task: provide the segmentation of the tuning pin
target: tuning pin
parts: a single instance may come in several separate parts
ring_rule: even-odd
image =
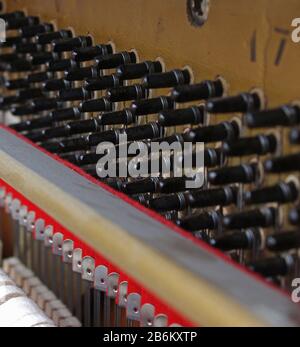
[[[127,136],[127,141],[135,141],[147,139],[153,139],[158,138],[163,135],[163,129],[159,124],[155,122],[152,122],[145,125],[142,125],[125,129],[123,129],[124,134],[128,135]]]
[[[23,42],[23,38],[20,36],[9,36],[11,37],[6,37],[6,41],[5,42],[1,42],[0,46],[3,47],[12,47],[18,44],[21,44]]]
[[[99,133],[92,134],[88,136],[88,143],[93,146],[97,146],[99,143],[107,141],[116,144],[119,140],[120,131],[123,135],[127,135],[127,141],[136,141],[145,139],[149,139],[158,138],[162,134],[162,130],[160,126],[156,123],[152,122],[145,125],[138,126],[125,129],[117,130],[110,130]]]
[[[80,87],[81,88],[68,89],[64,89],[59,92],[59,99],[64,101],[68,101],[85,100],[92,98],[90,97],[92,96],[90,91],[88,91],[84,88]]]
[[[132,63],[136,63],[136,54],[133,52],[128,52],[123,52],[102,56],[100,56],[96,58],[97,68],[101,70],[106,69],[110,69],[119,67],[120,65],[124,65]]]
[[[231,157],[237,156],[258,155],[264,155],[269,153],[273,153],[276,151],[278,144],[278,140],[276,136],[272,134],[268,135],[259,135],[254,137],[250,137],[240,138],[232,142],[225,142],[223,145],[223,150],[225,154]]]
[[[9,107],[14,104],[17,103],[18,103],[19,99],[18,96],[14,95],[10,96],[2,97],[0,97],[0,109],[2,110],[9,106]]]
[[[37,73],[33,73],[28,75],[27,77],[27,81],[30,83],[38,83],[43,82],[47,80],[48,80],[53,77],[53,73],[49,72],[39,72]]]
[[[278,157],[273,158],[265,161],[264,164],[265,171],[271,173],[282,173],[287,172],[296,171],[300,170],[300,154],[296,153],[298,154],[294,154]]]
[[[75,60],[67,59],[61,59],[63,60],[51,61],[48,64],[47,62],[48,71],[55,72],[64,71],[78,67],[77,62],[73,61]]]
[[[30,106],[33,108],[34,112],[37,112],[49,110],[58,108],[62,105],[61,104],[57,99],[46,98],[42,98],[44,99],[39,99],[33,100],[30,102]]]
[[[50,126],[55,122],[59,122],[69,120],[73,120],[78,119],[81,117],[81,113],[77,107],[71,107],[73,108],[68,108],[54,111],[50,112],[48,116],[36,118],[22,122],[14,124],[10,127],[18,131],[22,131],[31,130],[49,127]]]
[[[214,211],[208,211],[210,212],[206,212],[198,214],[194,214],[190,216],[180,219],[179,218],[176,222],[177,225],[186,230],[193,232],[199,230],[207,229],[209,230],[213,230],[217,229],[220,223],[220,214]]]
[[[40,146],[49,151],[53,153],[63,153],[74,152],[80,150],[87,150],[91,147],[90,146],[87,141],[86,136],[82,136],[80,137],[72,138],[65,140],[59,141],[55,141],[41,142]]]
[[[290,255],[281,255],[274,257],[268,258],[264,258],[248,264],[247,265],[251,270],[260,274],[265,277],[270,277],[285,276],[292,272],[294,268],[295,264],[294,258]]]
[[[96,57],[99,56],[111,54],[113,53],[113,49],[111,45],[109,44],[101,44],[97,45],[88,47],[84,47],[78,48],[73,50],[72,55],[72,59],[78,62],[82,62],[92,60]]]
[[[52,111],[49,115],[52,118],[53,122],[59,122],[69,120],[73,120],[80,119],[81,115],[79,108],[75,107],[70,107],[72,108],[61,109]]]
[[[252,93],[242,93],[238,95],[234,96],[219,98],[208,100],[206,104],[207,111],[211,113],[221,113],[244,112],[248,112],[258,110],[262,108],[262,102],[261,98],[258,93],[254,92]]]
[[[136,116],[154,114],[164,110],[174,109],[174,101],[169,97],[162,96],[156,98],[150,99],[146,99],[134,101],[131,105],[131,107],[133,110]]]
[[[64,79],[50,79],[44,83],[43,82],[43,86],[44,90],[49,91],[58,91],[68,89],[70,89],[72,85],[70,82]]]
[[[9,90],[13,90],[27,88],[29,87],[29,83],[31,83],[25,78],[18,78],[20,79],[6,80],[4,86]]]
[[[20,106],[12,107],[11,109],[11,113],[15,116],[26,116],[32,114],[34,112],[33,108],[27,105],[23,105],[25,106]]]
[[[183,155],[175,155],[177,156],[172,155],[172,159],[174,163],[185,169],[193,168],[197,167],[198,163],[197,162],[197,157],[201,155],[201,156],[204,155],[204,166],[207,168],[223,165],[226,160],[226,157],[225,157],[220,149],[221,148],[205,148],[204,151],[193,151],[192,154],[190,161],[188,162],[185,161],[185,156]]]
[[[88,67],[75,67],[65,72],[65,79],[69,81],[80,81],[86,79],[95,79],[99,77],[100,77],[100,73],[98,69],[96,67],[90,66]]]
[[[112,105],[110,101],[106,98],[102,98],[98,99],[94,99],[82,102],[80,105],[80,108],[81,112],[100,112],[111,111],[112,109]]]
[[[20,59],[20,55],[15,53],[4,53],[6,54],[1,54],[0,57],[0,61],[3,62],[10,63],[12,62]]]
[[[85,47],[92,46],[92,40],[91,36],[79,36],[73,38],[55,39],[52,43],[53,51],[56,52],[65,52],[74,50],[76,48],[80,48]]]
[[[26,43],[21,43],[16,45],[15,48],[15,52],[19,54],[25,54],[41,52],[43,48],[43,46],[35,43],[29,42],[24,42]]]
[[[99,133],[94,133],[87,136],[86,141],[89,145],[90,146],[98,146],[100,143],[105,142],[109,142],[115,144],[119,141],[119,130],[115,130],[111,129],[113,130],[103,131]]]
[[[257,164],[244,164],[238,166],[226,167],[214,170],[209,171],[207,175],[208,180],[211,184],[216,185],[228,184],[233,183],[252,183],[258,180],[259,176],[259,170]]]
[[[145,61],[145,62],[134,64],[130,64],[119,66],[116,71],[117,76],[122,80],[125,80],[138,79],[150,74],[154,73],[158,73],[162,72],[162,66],[160,62],[158,61]]]
[[[116,75],[109,75],[105,76],[99,77],[97,79],[93,79],[84,81],[84,86],[86,90],[92,91],[101,90],[105,90],[109,88],[115,88],[120,87],[121,83],[119,79]]]
[[[71,122],[66,125],[55,127],[50,128],[37,132],[32,133],[25,135],[33,141],[38,142],[45,141],[50,139],[55,138],[65,137],[77,134],[81,134],[85,133],[98,131],[99,129],[98,123],[97,119],[89,119],[85,120],[82,120]]]
[[[134,181],[129,182],[125,182],[123,183],[121,188],[122,192],[127,193],[125,194],[131,195],[148,193],[153,193],[157,192],[158,188],[158,180],[160,180],[156,177],[149,177],[151,178],[138,179]]]
[[[181,103],[200,100],[204,100],[212,98],[219,97],[223,96],[224,92],[224,84],[221,79],[216,79],[215,81],[211,81],[207,80],[197,84],[187,85],[181,85],[174,88],[171,94],[172,97],[176,102]]]
[[[23,101],[31,99],[43,97],[44,95],[43,91],[41,89],[37,88],[32,88],[28,89],[24,89],[17,91],[17,96],[20,101]]]
[[[126,101],[146,98],[147,94],[145,88],[141,85],[133,85],[129,86],[122,86],[120,87],[107,90],[106,94],[108,99],[112,102]]]
[[[196,128],[192,129],[188,132],[183,135],[186,142],[204,142],[208,143],[209,142],[228,141],[232,141],[238,138],[240,130],[237,121],[233,121],[231,122],[225,122],[214,125]]]
[[[60,30],[60,31],[45,33],[38,34],[36,38],[37,43],[41,44],[43,45],[52,43],[52,41],[62,39],[66,39],[74,37],[71,30]]]
[[[168,72],[157,73],[151,74],[147,76],[143,79],[143,83],[146,89],[151,89],[163,88],[174,87],[180,85],[189,84],[191,79],[191,77],[190,72],[186,69],[180,70],[176,69]]]
[[[98,164],[96,163],[107,153],[102,154],[98,154],[95,152],[92,152],[88,153],[80,154],[77,159],[77,164],[78,166],[82,166],[94,164]]]
[[[30,16],[28,17],[15,17],[6,19],[6,29],[9,30],[14,30],[19,29],[23,27],[35,25],[39,24],[39,22],[40,22],[38,17]]]
[[[121,111],[117,111],[113,112],[105,113],[101,115],[100,122],[103,125],[116,125],[121,124],[128,125],[134,123],[136,119],[131,109],[126,108]]]
[[[149,199],[147,203],[150,208],[155,210],[159,212],[176,211],[181,211],[187,208],[187,202],[184,193],[178,193],[174,194],[165,195],[155,198]]]
[[[26,26],[20,29],[20,35],[24,38],[30,38],[36,36],[37,34],[53,32],[54,31],[54,27],[53,24],[49,23],[45,23],[41,24],[28,26]]]
[[[252,191],[244,192],[244,200],[246,204],[256,204],[273,202],[282,203],[286,203],[294,201],[298,198],[299,193],[298,188],[295,182],[292,181],[288,182],[281,182],[277,184]]]
[[[300,129],[296,128],[294,128],[290,131],[289,138],[291,144],[300,144]]]
[[[40,65],[53,61],[58,60],[60,56],[56,53],[50,52],[37,52],[39,53],[34,53],[30,55],[29,60],[33,65]]]
[[[214,238],[210,240],[210,245],[223,251],[229,251],[243,249],[243,250],[252,249],[255,245],[260,245],[261,241],[261,233],[259,229],[247,229],[244,231],[237,231],[227,232],[220,236]]]
[[[266,241],[266,248],[271,251],[281,252],[286,251],[288,251],[292,249],[296,249],[300,247],[300,232],[298,231],[286,231],[278,233],[267,236]]]
[[[30,120],[28,120],[10,125],[11,128],[15,130],[20,132],[25,131],[27,131],[51,126],[53,122],[53,118],[52,120],[51,116],[46,116],[44,117],[40,117]]]
[[[259,209],[256,209],[242,212],[238,212],[233,214],[227,215],[223,217],[223,226],[227,229],[238,229],[252,227],[267,227],[274,226],[276,219],[277,210],[274,208],[263,208]]]
[[[12,19],[23,18],[25,17],[25,13],[22,11],[13,11],[15,12],[4,13],[0,13],[0,18],[5,19],[3,20],[7,21]]]
[[[186,109],[169,110],[160,112],[158,116],[158,123],[163,126],[173,126],[189,124],[202,124],[204,121],[205,112],[205,108],[202,106],[193,106],[195,107],[184,108]]]
[[[236,204],[237,200],[237,189],[233,187],[221,187],[223,188],[211,189],[204,189],[192,191],[187,194],[188,205],[193,208],[202,208],[216,206],[227,206],[231,204]]]
[[[30,61],[23,59],[18,59],[13,61],[8,65],[7,66],[7,70],[11,72],[20,72],[31,71],[33,67],[33,66]]]
[[[289,222],[293,225],[300,225],[300,208],[298,207],[294,208],[289,212]]]
[[[129,195],[143,194],[148,193],[161,193],[166,194],[178,192],[187,190],[186,185],[187,177],[162,178],[152,177],[151,178],[139,179],[129,182],[124,182],[121,190],[125,193]]]
[[[298,106],[294,105],[295,106],[289,105],[285,105],[275,109],[265,110],[257,112],[247,113],[245,116],[245,121],[246,125],[250,128],[262,128],[276,126],[291,126],[300,123],[300,110]]]

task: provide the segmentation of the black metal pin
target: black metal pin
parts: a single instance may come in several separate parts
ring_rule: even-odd
[[[109,88],[116,88],[121,86],[121,83],[119,79],[116,75],[109,75],[105,76],[101,76],[95,79],[90,79],[85,81],[84,84],[85,89],[91,91],[101,90],[105,90]]]
[[[211,113],[222,113],[243,112],[249,112],[259,110],[263,107],[263,103],[260,96],[256,91],[251,93],[242,93],[238,95],[208,100],[206,104],[207,111]]]
[[[139,99],[143,99],[147,97],[147,92],[145,88],[141,85],[135,84],[137,85],[126,86],[122,86],[115,88],[114,88],[107,90],[106,95],[108,99],[112,102],[129,101]]]
[[[135,101],[131,104],[131,108],[132,108],[136,116],[146,115],[158,113],[159,112],[165,110],[173,109],[175,104],[173,100],[169,97],[162,96],[156,98],[139,100]]]
[[[52,52],[39,52],[37,53],[32,53],[29,58],[29,62],[30,61],[32,65],[42,65],[60,59],[60,55],[56,53]]]
[[[173,110],[168,110],[160,112],[158,116],[158,123],[163,126],[174,126],[190,124],[202,124],[204,121],[205,114],[205,110],[204,106],[194,106],[189,108]]]
[[[78,62],[81,62],[93,60],[94,58],[98,56],[111,54],[113,53],[113,49],[111,45],[109,44],[99,44],[97,45],[88,47],[84,47],[78,48],[73,50],[72,55],[72,59]]]
[[[211,81],[207,80],[196,84],[186,85],[182,85],[175,87],[172,91],[171,95],[174,100],[178,103],[180,103],[200,100],[204,100],[212,98],[219,97],[223,96],[224,90],[224,84],[221,79],[216,79],[215,81]]]
[[[37,34],[53,32],[54,31],[54,27],[53,24],[49,23],[44,23],[42,24],[33,25],[29,26],[26,26],[20,29],[20,35],[24,38],[30,38],[36,36]]]
[[[36,40],[38,44],[43,44],[41,45],[49,44],[53,41],[55,40],[71,38],[73,37],[72,31],[70,30],[62,30],[53,32],[45,33],[41,33],[36,36]]]
[[[71,69],[78,67],[78,63],[73,60],[69,59],[63,59],[61,60],[51,61],[47,63],[47,65],[48,71],[55,72],[65,71]]]
[[[162,72],[163,69],[161,63],[158,61],[146,61],[140,63],[123,65],[119,66],[116,71],[117,76],[122,80],[127,80],[138,79],[150,74],[154,73],[158,73]]]
[[[92,93],[84,88],[82,87],[78,87],[80,88],[66,89],[62,89],[59,93],[59,99],[64,101],[68,101],[87,100],[91,98],[92,97]]]
[[[38,17],[32,16],[24,17],[20,16],[22,17],[14,17],[6,18],[6,29],[9,30],[14,30],[19,29],[23,27],[40,24],[39,23],[40,21]]]
[[[246,125],[250,128],[268,128],[274,126],[292,126],[300,123],[300,110],[299,106],[295,105],[285,105],[278,108],[266,110],[255,112],[247,113],[244,117]]]
[[[85,101],[80,104],[80,111],[84,113],[87,112],[98,112],[111,111],[112,109],[112,105],[110,101],[106,98],[99,98],[101,99],[96,99]]]
[[[23,42],[25,43],[20,43],[15,46],[15,52],[19,54],[28,54],[41,52],[43,50],[43,46],[32,42]],[[3,57],[2,58],[3,60]]]
[[[285,276],[292,272],[294,268],[295,264],[294,258],[290,255],[282,255],[274,257],[269,258],[265,258],[246,264],[252,271],[256,272],[265,277],[270,277]]]
[[[187,193],[186,197],[188,204],[191,208],[202,208],[216,206],[227,206],[232,204],[236,204],[237,200],[237,188],[228,186],[228,187],[217,188],[211,189],[202,189]]]
[[[266,160],[264,163],[264,168],[266,172],[271,173],[282,173],[286,172],[299,171],[300,169],[300,153],[295,153],[297,154],[284,155],[286,156],[275,157],[271,159]]]
[[[248,191],[244,193],[244,200],[246,204],[257,204],[274,202],[281,203],[288,203],[294,201],[298,198],[299,194],[299,190],[297,185],[293,180],[288,182],[280,182],[274,185],[268,187],[264,187],[253,191]]]
[[[271,208],[263,208],[246,211],[230,214],[223,217],[223,226],[227,229],[237,229],[253,227],[267,227],[274,226],[276,222],[277,212],[278,212],[275,208],[269,207]]]
[[[111,69],[119,67],[120,65],[124,65],[132,63],[136,63],[136,55],[133,51],[128,52],[124,51],[125,52],[114,53],[116,54],[110,54],[102,56],[100,56],[96,58],[96,67],[100,70],[107,69]]]
[[[28,83],[39,83],[44,82],[48,80],[53,77],[53,73],[51,72],[47,72],[47,71],[45,72],[41,72],[33,73],[28,75],[27,78]]]
[[[189,84],[191,80],[191,76],[189,70],[185,69],[180,70],[176,69],[168,72],[154,73],[147,76],[143,79],[143,85],[148,89],[166,88],[173,87],[180,85]]]
[[[206,229],[211,230],[215,230],[219,228],[221,217],[220,219],[220,214],[215,211],[208,211],[210,212],[205,212],[196,214],[183,218],[176,220],[176,224],[182,228],[191,232],[195,232],[194,231]]]
[[[68,38],[60,39],[55,39],[52,43],[53,52],[65,52],[75,50],[73,49],[78,48],[92,46],[92,37],[90,36],[79,36],[77,37]]]
[[[255,228],[251,228],[244,231],[240,230],[237,231],[227,232],[221,235],[210,240],[210,245],[219,249],[223,251],[242,250],[249,250],[260,246],[262,241],[261,231]]]
[[[70,89],[72,85],[70,82],[64,79],[49,79],[43,83],[43,86],[44,90],[49,91],[58,91],[66,89]]]
[[[203,142],[210,143],[208,142],[228,141],[232,141],[238,138],[240,130],[239,125],[235,120],[230,122],[225,122],[214,125],[202,127],[195,128],[184,134],[183,135],[185,141],[190,142]]]
[[[274,153],[277,149],[278,145],[278,140],[276,136],[272,134],[268,135],[260,135],[252,137],[248,137],[240,138],[232,142],[227,142],[223,143],[223,150],[226,155],[230,157],[254,155],[265,155],[270,153]]]
[[[272,234],[267,236],[266,241],[266,248],[271,251],[276,252],[281,252],[288,251],[294,249],[298,249],[300,246],[300,233],[297,229],[292,231],[283,231],[278,233]]]
[[[258,164],[254,163],[252,164],[245,164],[237,166],[227,167],[222,168],[209,171],[207,175],[207,178],[210,183],[214,185],[219,185],[235,183],[251,183],[255,182],[260,178],[260,174]]]

